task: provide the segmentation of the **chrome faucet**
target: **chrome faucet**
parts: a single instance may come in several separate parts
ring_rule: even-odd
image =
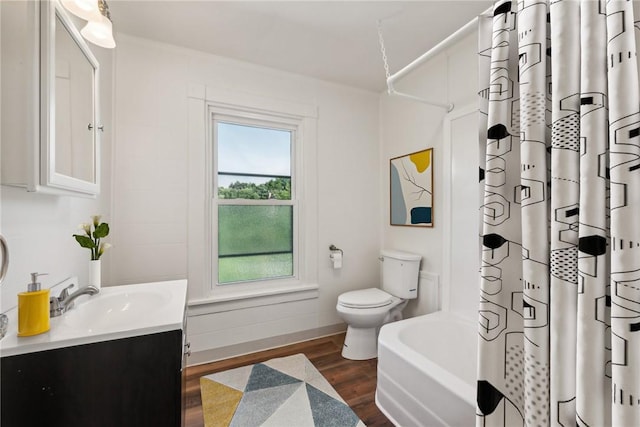
[[[50,297],[50,317],[55,317],[59,316],[74,307],[74,300],[83,295],[94,295],[99,293],[99,289],[90,285],[79,289],[69,295],[69,289],[75,286],[72,284],[63,289],[63,290],[58,297]]]

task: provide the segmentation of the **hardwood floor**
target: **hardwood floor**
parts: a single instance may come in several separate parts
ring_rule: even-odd
[[[355,361],[344,359],[340,354],[344,338],[343,333],[274,349],[187,368],[186,373],[186,427],[203,427],[202,404],[200,395],[199,378],[204,375],[238,367],[265,361],[275,357],[283,357],[303,352],[313,364],[325,377],[364,423],[370,427],[393,427],[392,423],[379,411],[374,401],[377,373],[377,359],[362,361]]]

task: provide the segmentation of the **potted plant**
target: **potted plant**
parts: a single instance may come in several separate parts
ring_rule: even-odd
[[[99,289],[101,285],[101,264],[100,259],[104,252],[112,246],[108,243],[101,241],[108,236],[110,231],[108,223],[104,222],[100,223],[101,215],[92,215],[92,222],[80,224],[79,228],[83,230],[85,234],[74,234],[73,236],[80,246],[90,250],[90,265],[89,284],[94,286]]]

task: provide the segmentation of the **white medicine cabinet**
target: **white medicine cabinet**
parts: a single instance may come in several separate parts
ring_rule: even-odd
[[[100,125],[98,108],[99,64],[71,19],[57,0],[47,0],[36,2],[1,2],[0,7],[1,78],[2,88],[1,122],[2,141],[1,154],[2,160],[1,183],[5,185],[21,186],[30,191],[61,195],[96,196],[100,189]]]

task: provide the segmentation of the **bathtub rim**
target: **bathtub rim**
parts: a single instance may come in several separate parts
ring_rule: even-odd
[[[411,356],[403,359],[414,368],[420,371],[425,372],[444,388],[456,395],[473,407],[476,407],[476,397],[477,369],[475,383],[470,384],[455,374],[446,370],[442,367],[416,351],[399,340],[398,335],[398,330],[406,327],[410,324],[445,320],[450,321],[454,321],[465,324],[471,327],[475,330],[476,324],[468,318],[454,312],[446,311],[437,311],[428,314],[406,319],[396,322],[388,323],[381,328],[378,341],[379,345],[378,352],[380,356],[381,347],[385,347],[389,351],[398,354],[397,349],[401,348],[406,351]],[[476,355],[476,366],[477,364],[477,353]],[[420,365],[416,359],[420,360]],[[380,363],[377,368],[380,369]]]

